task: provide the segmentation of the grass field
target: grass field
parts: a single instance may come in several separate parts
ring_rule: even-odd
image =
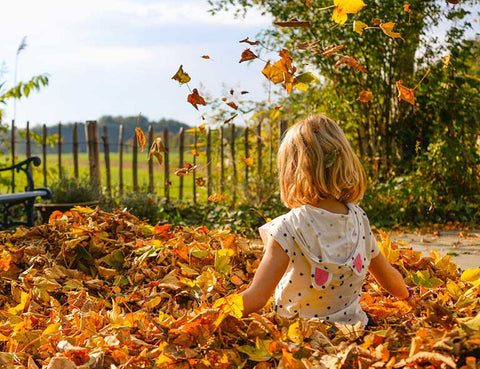
[[[178,153],[170,153],[169,160],[170,199],[174,200],[179,199],[179,193],[180,177],[174,174],[175,170],[181,167]],[[133,153],[123,153],[123,188],[124,194],[133,191]],[[141,191],[147,191],[149,178],[148,169],[148,153],[138,153],[138,186]],[[160,196],[164,196],[165,192],[164,185],[165,181],[164,170],[164,165],[160,166],[156,158],[153,158],[154,192]],[[118,194],[120,178],[119,161],[119,153],[110,153],[110,166],[112,190],[113,196]],[[46,161],[47,169],[46,185],[53,182],[59,176],[58,154],[49,154]],[[64,153],[62,157],[62,169],[64,176],[73,177],[74,173],[73,153]],[[193,173],[183,176],[183,200],[193,200]],[[89,179],[89,170],[88,157],[85,152],[78,155],[79,173],[80,178]],[[33,174],[36,187],[45,186],[42,163],[40,167],[33,167]],[[10,191],[11,173],[2,173],[0,192],[5,193]],[[107,171],[104,156],[101,152],[100,165],[101,184],[105,189],[107,182]],[[197,157],[197,161],[200,165],[195,176],[206,178],[205,156]],[[197,201],[206,201],[207,195],[207,186],[200,187],[196,185]],[[20,191],[25,185],[25,176],[21,173],[15,175],[16,191]],[[190,163],[194,162],[191,154],[185,154],[184,160]]]

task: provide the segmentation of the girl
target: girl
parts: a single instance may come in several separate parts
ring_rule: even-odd
[[[291,210],[286,214],[275,219],[260,228],[260,234],[265,245],[265,253],[249,288],[242,293],[244,304],[244,316],[263,307],[275,290],[275,311],[284,316],[316,317],[332,322],[354,324],[361,320],[363,326],[367,325],[368,317],[359,304],[363,282],[369,269],[381,286],[397,298],[404,299],[411,297],[412,291],[407,288],[400,273],[388,263],[381,253],[370,229],[368,218],[362,209],[354,203],[363,196],[366,186],[365,174],[361,164],[338,125],[327,117],[319,115],[310,117],[293,125],[287,132],[280,146],[278,154],[278,166],[281,200]]]

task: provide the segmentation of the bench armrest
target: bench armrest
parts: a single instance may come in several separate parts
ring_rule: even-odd
[[[36,156],[32,156],[34,157],[30,157],[25,160],[8,167],[2,168],[1,167],[0,172],[5,171],[11,170],[15,170],[18,172],[22,171],[26,174],[27,178],[27,185],[26,190],[29,191],[34,190],[34,184],[33,179],[30,172],[29,171],[29,167],[32,162],[34,166],[39,166],[41,163],[41,159]]]

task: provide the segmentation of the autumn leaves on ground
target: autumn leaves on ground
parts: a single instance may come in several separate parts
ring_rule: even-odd
[[[168,225],[151,226],[124,212],[107,213],[87,208],[76,208],[64,214],[56,212],[47,224],[0,233],[1,254],[0,265],[2,280],[0,340],[1,344],[0,362],[2,368],[274,368],[413,368],[477,368],[480,342],[480,268],[460,272],[448,257],[434,253],[429,257],[422,257],[420,253],[397,248],[383,231],[379,236],[382,252],[402,273],[418,297],[413,304],[397,301],[385,294],[372,279],[365,282],[361,306],[374,318],[375,324],[369,331],[356,326],[333,325],[316,319],[282,319],[271,312],[271,304],[261,313],[241,319],[242,301],[237,294],[245,289],[258,265],[262,250],[227,230],[210,230],[205,227],[185,228]]]

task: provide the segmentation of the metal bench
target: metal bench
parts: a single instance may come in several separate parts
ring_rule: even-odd
[[[0,229],[6,229],[20,225],[34,226],[35,217],[34,206],[35,198],[40,197],[44,199],[50,199],[52,195],[51,191],[47,188],[35,188],[33,179],[29,169],[31,163],[36,166],[40,166],[41,160],[39,157],[30,157],[30,158],[11,166],[0,169],[0,173],[8,171],[24,172],[27,178],[27,185],[24,192],[18,192],[6,194],[0,194]],[[15,220],[14,209],[19,206],[23,206],[23,212],[26,216],[26,221]]]

